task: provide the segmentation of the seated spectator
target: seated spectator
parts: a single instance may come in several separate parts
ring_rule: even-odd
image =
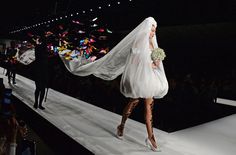
[[[0,80],[0,86],[1,92],[0,97],[1,101],[0,106],[0,155],[16,155],[16,151],[17,143],[21,141],[24,138],[27,131],[27,127],[21,124],[25,124],[20,121],[19,124],[16,118],[16,110],[12,101],[11,94],[12,96],[12,90],[4,87],[3,80]]]
[[[20,143],[25,136],[27,132],[27,130],[26,126],[22,126],[20,122],[19,124],[15,116],[10,117],[8,118],[0,116],[0,125],[1,123],[0,130],[0,155],[16,155],[16,151],[18,144],[19,143]]]

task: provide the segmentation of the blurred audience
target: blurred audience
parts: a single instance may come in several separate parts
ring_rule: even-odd
[[[22,144],[25,140],[26,135],[28,130],[24,120],[20,119],[20,117],[16,114],[16,110],[15,105],[12,101],[12,90],[8,88],[5,88],[2,77],[0,80],[0,155],[16,155],[21,152],[24,151],[22,147],[21,148]]]

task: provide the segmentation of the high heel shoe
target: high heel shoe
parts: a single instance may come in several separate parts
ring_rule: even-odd
[[[124,126],[120,125],[117,127],[117,130],[116,137],[119,139],[123,140],[123,134]]]
[[[161,152],[161,149],[158,147],[154,147],[151,142],[149,138],[147,138],[146,137],[145,142],[148,148],[150,148],[152,151],[157,152]]]

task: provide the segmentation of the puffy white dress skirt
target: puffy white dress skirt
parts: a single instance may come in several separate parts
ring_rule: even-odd
[[[152,69],[151,50],[150,52],[136,53],[131,53],[128,58],[125,67],[125,69],[122,75],[120,86],[120,90],[123,95],[127,97],[134,98],[161,98],[165,96],[167,94],[168,90],[168,82],[165,73],[162,61],[157,69]]]

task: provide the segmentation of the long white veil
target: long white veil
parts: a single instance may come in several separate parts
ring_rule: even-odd
[[[137,52],[141,50],[143,50],[136,46],[138,45],[135,45],[135,41],[137,44],[139,37],[140,39],[140,35],[143,35],[145,31],[148,31],[147,27],[148,22],[142,22],[141,24],[140,24],[124,38],[103,57],[95,61],[81,66],[81,63],[77,62],[80,61],[75,59],[70,61],[66,60],[62,55],[61,58],[64,63],[66,67],[72,74],[80,76],[86,76],[92,74],[96,76],[105,80],[112,80],[116,78],[118,76],[124,71],[124,67],[129,54],[130,54],[132,48],[134,49],[132,50]],[[146,19],[144,21],[149,20],[153,18],[150,17]],[[139,31],[143,29],[144,31]]]
[[[164,67],[161,61],[158,69],[153,70],[151,66],[151,52],[149,46],[149,36],[151,31],[152,25],[157,26],[156,22],[153,17],[148,17],[124,38],[107,54],[103,57],[95,61],[82,66],[76,59],[68,61],[62,55],[61,58],[68,70],[72,73],[79,76],[85,76],[93,74],[95,76],[105,80],[113,80],[118,76],[122,74],[122,78],[120,87],[121,93],[128,97],[136,98],[141,97],[145,98],[148,97],[153,97],[160,98],[167,94],[168,88],[168,83],[165,74]],[[158,48],[156,37],[154,34],[153,40],[154,48]],[[150,88],[150,82],[154,82],[153,86],[154,87]],[[155,88],[158,87],[158,89]]]

